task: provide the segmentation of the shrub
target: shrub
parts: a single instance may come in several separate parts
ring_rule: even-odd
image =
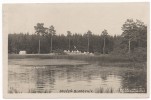
[[[55,49],[57,50],[53,50],[53,54],[54,53],[58,55],[66,55],[66,54],[63,50],[59,49]]]
[[[132,59],[136,61],[147,61],[147,48],[139,47],[137,48],[135,48],[132,53],[131,56]]]

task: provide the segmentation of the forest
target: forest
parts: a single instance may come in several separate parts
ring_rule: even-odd
[[[146,61],[147,57],[147,25],[143,22],[139,20],[129,19],[127,19],[123,24],[121,27],[122,32],[121,35],[113,35],[115,36],[110,35],[108,35],[112,33],[108,33],[107,29],[101,30],[99,35],[97,35],[90,30],[89,31],[88,29],[86,33],[73,33],[69,30],[67,30],[67,35],[61,34],[62,35],[57,34],[57,31],[53,25],[52,25],[48,28],[44,26],[44,23],[36,23],[38,24],[32,27],[35,29],[35,33],[31,34],[32,33],[25,33],[21,32],[19,33],[9,33],[8,36],[8,53],[11,54],[17,54],[20,52],[19,51],[23,50],[27,51],[27,54],[44,54],[61,52],[63,55],[63,51],[66,50],[73,51],[77,50],[82,52],[86,52],[93,53],[97,55],[106,54],[127,56],[127,55],[142,61]]]

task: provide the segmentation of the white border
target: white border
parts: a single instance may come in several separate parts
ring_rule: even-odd
[[[4,47],[2,47],[4,43],[2,41],[2,33],[1,35],[2,31],[2,3],[94,3],[109,2],[148,2],[151,0],[4,0],[1,2],[0,0],[0,19],[1,17],[0,24],[0,33],[1,31],[0,36],[0,48],[1,46],[0,51],[0,56],[1,54],[0,59],[0,66],[1,64],[0,77],[1,81],[0,82],[0,90],[1,88],[0,95],[0,99],[3,100],[3,90],[2,86],[3,86],[2,82],[3,78],[2,75],[3,77],[2,72],[3,74],[2,70],[3,71],[2,67],[4,67],[2,63],[3,63],[2,60],[3,60],[2,57],[2,48]],[[148,46],[150,47],[149,50],[150,52],[151,44],[149,39],[149,41],[150,45]],[[151,35],[149,35],[149,36],[151,40]],[[26,100],[30,100],[28,99],[23,99]],[[151,62],[151,58],[149,61]],[[151,55],[150,53],[149,57]],[[150,79],[151,81],[151,76]],[[14,99],[9,99],[12,100]],[[131,100],[133,99],[128,99]],[[20,100],[19,98],[18,100]],[[151,26],[151,23],[150,24]]]
[[[98,3],[101,2],[99,3],[106,2],[148,2],[151,0],[3,0],[3,3]]]

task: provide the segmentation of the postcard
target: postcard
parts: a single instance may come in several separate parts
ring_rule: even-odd
[[[145,98],[149,97],[149,30],[149,3],[145,2],[138,3],[133,3],[54,3],[12,4],[3,4],[3,71],[3,87],[4,98],[54,98]]]

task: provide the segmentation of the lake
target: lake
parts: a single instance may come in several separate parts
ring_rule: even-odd
[[[146,93],[147,91],[146,80],[146,73],[147,72],[142,69],[141,69],[126,67],[115,66],[114,64],[109,66],[105,66],[101,65],[96,62],[90,62],[74,60],[64,59],[9,59],[8,64],[8,93]]]

